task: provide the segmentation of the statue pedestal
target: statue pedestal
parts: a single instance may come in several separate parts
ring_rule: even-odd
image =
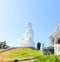
[[[28,41],[24,41],[24,40],[20,42],[19,43],[20,47],[33,47],[34,49],[34,42]]]

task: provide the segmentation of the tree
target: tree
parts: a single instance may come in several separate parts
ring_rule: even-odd
[[[42,45],[42,51],[44,51],[44,42]]]
[[[39,41],[37,44],[37,48],[39,51],[41,47],[41,43]]]
[[[2,41],[4,42],[0,42],[0,48],[1,48],[5,49],[9,47],[8,45],[7,47],[6,41]]]

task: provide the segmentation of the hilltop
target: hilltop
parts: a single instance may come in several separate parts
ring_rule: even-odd
[[[10,61],[16,59],[20,60],[25,59],[33,58],[37,57],[41,55],[43,55],[42,51],[36,50],[37,49],[25,48],[17,48],[15,49],[9,50],[5,52],[1,53],[0,52],[1,57],[2,55],[1,60],[8,61]],[[4,57],[4,58],[3,59],[3,57]]]

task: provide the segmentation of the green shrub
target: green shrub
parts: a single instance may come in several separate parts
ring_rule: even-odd
[[[15,58],[14,62],[18,62],[17,58],[16,60]]]

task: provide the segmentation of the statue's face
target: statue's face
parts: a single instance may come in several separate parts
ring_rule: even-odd
[[[30,23],[28,23],[27,28],[31,29],[32,28],[32,24]]]

